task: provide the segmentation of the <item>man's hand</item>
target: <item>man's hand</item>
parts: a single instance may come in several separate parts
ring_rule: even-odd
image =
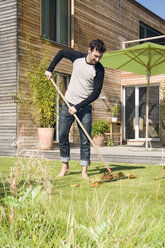
[[[75,114],[77,111],[75,107],[73,106],[69,108],[68,111],[71,115]]]
[[[48,80],[50,80],[52,76],[52,73],[48,71],[46,71],[45,74]]]

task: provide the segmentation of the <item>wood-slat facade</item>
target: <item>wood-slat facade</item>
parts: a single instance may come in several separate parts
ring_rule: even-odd
[[[37,136],[36,127],[26,114],[19,111],[19,109],[12,99],[11,95],[21,91],[29,89],[29,84],[25,73],[26,69],[26,61],[25,63],[27,41],[26,36],[29,36],[32,45],[35,49],[38,58],[42,58],[42,46],[44,42],[41,38],[41,0],[8,0],[0,2],[0,82],[0,155],[12,153],[14,148],[11,148],[12,140],[14,138],[24,137],[24,147],[29,148],[34,147],[37,143]],[[73,38],[74,36],[74,47],[69,49],[79,50],[86,53],[90,40],[97,38],[103,39],[106,45],[108,51],[120,50],[124,41],[139,39],[139,23],[140,21],[165,35],[165,21],[148,10],[133,0],[124,0],[120,1],[114,0],[107,0],[103,1],[97,0],[93,1],[85,0],[72,0],[74,11],[74,19],[72,16],[72,25],[74,28]],[[122,101],[122,87],[129,84],[134,85],[142,83],[146,84],[146,80],[144,77],[120,72],[114,70],[106,69],[104,84],[100,97],[93,104],[93,121],[101,117],[110,121],[112,116],[112,107],[117,101],[120,105],[120,117],[121,119]],[[70,75],[72,71],[72,63],[65,59],[63,59],[56,68],[56,71]],[[60,49],[65,47],[53,42],[51,44],[52,59]],[[154,77],[153,81],[159,83],[165,79],[165,76]],[[73,140],[77,143],[77,130],[75,126],[75,130]],[[164,136],[164,131],[161,129],[161,141]],[[102,96],[106,96],[106,102],[102,100]],[[162,120],[164,118],[161,114]]]
[[[15,155],[16,149],[15,142],[17,138],[17,105],[13,102],[12,95],[16,94],[17,90],[18,74],[18,63],[17,57],[18,59],[17,48],[17,31],[18,27],[17,18],[17,0],[10,0],[6,1],[0,1],[0,156],[7,155]]]

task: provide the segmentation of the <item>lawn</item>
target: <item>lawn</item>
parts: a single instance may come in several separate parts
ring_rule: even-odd
[[[62,178],[55,178],[60,171],[61,165],[59,161],[51,161],[40,159],[19,159],[15,158],[1,157],[0,162],[1,181],[0,192],[1,197],[0,212],[0,247],[69,247],[77,248],[77,247],[128,248],[135,247],[142,248],[146,247],[150,248],[165,247],[165,170],[164,166],[155,165],[117,164],[109,164],[113,173],[122,172],[126,175],[131,174],[135,175],[136,179],[125,179],[101,184],[97,187],[90,187],[90,181],[99,181],[106,170],[102,163],[93,162],[89,168],[89,181],[81,178],[81,171],[78,161],[70,161],[71,172]],[[12,198],[10,192],[10,188],[13,189]],[[77,187],[71,187],[71,185],[77,185]],[[10,170],[14,166],[15,169]]]

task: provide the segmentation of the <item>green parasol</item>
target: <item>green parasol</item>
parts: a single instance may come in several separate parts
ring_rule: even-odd
[[[105,53],[100,61],[104,67],[115,69],[131,72],[143,75],[146,75],[148,79],[147,82],[147,93],[146,114],[146,149],[148,149],[148,125],[149,103],[149,91],[150,77],[154,75],[165,74],[165,46],[160,45],[148,42],[149,43],[145,43],[128,48],[108,53]]]

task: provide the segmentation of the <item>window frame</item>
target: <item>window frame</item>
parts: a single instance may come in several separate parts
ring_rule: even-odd
[[[67,0],[68,2],[68,14],[69,12],[68,19],[68,31],[67,36],[68,40],[68,44],[65,44],[54,40],[49,38],[45,37],[45,34],[43,34],[43,19],[42,8],[43,0],[41,0],[40,5],[41,3],[40,7],[41,11],[40,28],[41,26],[40,31],[42,41],[43,40],[47,40],[51,42],[52,43],[59,45],[63,47],[73,48],[74,44],[73,39],[74,41],[74,35],[73,32],[75,31],[71,29],[73,29],[74,19],[73,17],[74,13],[74,4],[73,0]]]
[[[140,21],[139,22],[139,39],[151,38],[153,37],[160,36],[164,35],[164,34],[157,30],[144,23]],[[162,45],[163,41],[163,39],[159,38],[161,39],[156,39],[154,40],[153,38],[152,42],[158,44]],[[147,36],[147,30],[149,30],[156,33],[155,34],[154,36]],[[141,27],[145,28],[144,29],[144,37],[141,37]],[[147,42],[149,41],[141,41],[140,44]],[[165,40],[164,43],[163,45],[165,45]]]

